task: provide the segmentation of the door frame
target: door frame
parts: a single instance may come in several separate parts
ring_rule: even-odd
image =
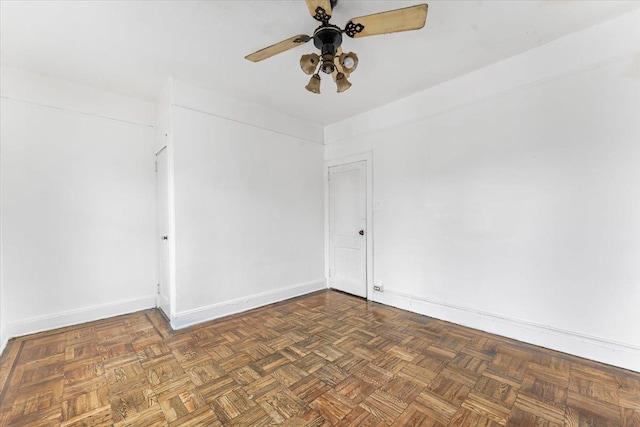
[[[173,152],[173,138],[171,133],[165,133],[164,136],[165,141],[161,148],[154,153],[154,160],[157,159],[157,155],[166,150],[166,156],[168,183],[168,234],[169,238],[168,243],[169,248],[168,263],[169,275],[168,279],[169,301],[169,307],[170,313],[165,313],[169,319],[170,325],[173,329],[173,321],[176,311],[176,255],[176,237],[175,214],[175,198],[174,175]],[[159,262],[160,258],[158,243],[156,247],[157,282],[159,285],[160,267]],[[158,215],[156,211],[156,238],[160,238],[157,232],[159,230]],[[157,190],[157,175],[156,177],[156,192]],[[156,302],[159,298],[156,294]]]
[[[154,176],[155,180],[155,218],[156,226],[155,230],[156,258],[156,289],[154,289],[155,301],[155,306],[162,312],[167,315],[161,308],[160,303],[160,292],[161,261],[161,245],[157,240],[160,233],[160,213],[159,215],[160,207],[158,193],[159,193],[158,170],[158,156],[162,153],[168,154],[168,148],[166,144],[154,153],[155,172]],[[170,288],[169,291],[169,311],[171,306],[170,293]]]
[[[374,300],[373,285],[374,287],[373,264],[374,260],[373,253],[373,181],[373,151],[367,151],[344,157],[326,159],[324,163],[324,214],[325,280],[329,288],[329,268],[330,264],[329,251],[329,168],[336,166],[344,165],[361,161],[365,161],[366,169],[366,231],[365,235],[366,241],[366,300]]]

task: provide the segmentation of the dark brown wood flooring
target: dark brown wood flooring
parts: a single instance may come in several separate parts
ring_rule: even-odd
[[[274,425],[297,426],[514,426],[640,426],[640,374],[630,372],[366,301],[333,291],[324,291],[172,333],[159,311],[149,310],[11,340],[2,358],[0,381],[0,426],[261,426]]]

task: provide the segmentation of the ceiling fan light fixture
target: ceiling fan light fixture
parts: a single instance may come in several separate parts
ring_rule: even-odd
[[[301,57],[300,62],[300,67],[306,74],[310,75],[314,74],[317,67],[320,62],[320,58],[317,54],[314,53],[310,54],[306,54]]]
[[[345,91],[349,89],[352,85],[348,80],[344,73],[340,72],[336,75],[337,92],[340,93]]]
[[[356,54],[352,52],[347,53],[343,53],[339,58],[339,62],[344,71],[348,74],[352,73],[357,68],[358,64],[358,58]]]
[[[308,91],[316,94],[320,94],[320,90],[321,80],[319,74],[315,73],[317,74],[312,75],[309,82],[305,87]]]
[[[331,74],[334,72],[335,68],[335,59],[334,55],[330,54],[324,54],[322,57],[322,63],[321,67],[320,67],[323,72],[327,74]]]

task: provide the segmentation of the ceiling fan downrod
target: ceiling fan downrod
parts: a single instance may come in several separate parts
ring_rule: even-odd
[[[329,24],[323,24],[315,30],[313,37],[314,44],[321,52],[322,63],[320,69],[327,74],[332,74],[335,69],[334,63],[337,50],[342,45],[342,30],[337,26]]]

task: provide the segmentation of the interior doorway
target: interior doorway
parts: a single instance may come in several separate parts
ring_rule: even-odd
[[[173,237],[169,235],[170,226],[169,211],[169,179],[167,155],[167,150],[165,145],[156,155],[157,223],[158,230],[157,234],[158,254],[158,274],[157,305],[169,319],[171,318],[170,303],[170,269],[169,260],[170,254],[169,239]]]
[[[367,189],[367,164],[366,160],[362,160],[328,167],[328,285],[332,288],[365,298],[367,297],[367,242],[369,238],[368,228]]]

